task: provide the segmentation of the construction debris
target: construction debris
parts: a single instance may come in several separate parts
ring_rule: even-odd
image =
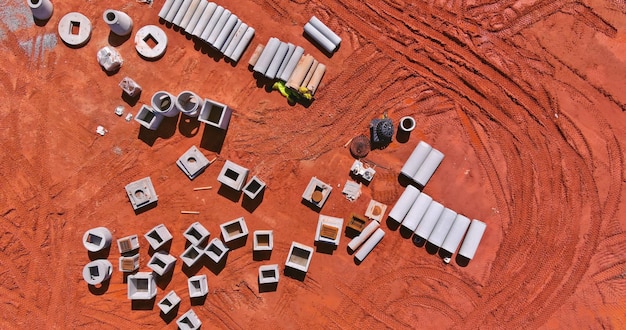
[[[96,133],[102,136],[104,136],[108,131],[102,126],[98,126],[96,130]]]
[[[123,63],[123,60],[121,56],[118,51],[111,47],[107,46],[101,48],[97,53],[97,58],[99,63],[105,71],[109,72],[113,72],[119,69]]]
[[[212,189],[212,186],[207,186],[205,187],[197,187],[193,189],[195,191],[208,190]]]
[[[189,214],[198,215],[201,213],[198,211],[183,211],[185,210],[181,211],[181,214]]]
[[[124,114],[124,110],[125,110],[124,106],[120,105],[115,108],[115,114],[118,116],[122,116]]]
[[[355,182],[351,180],[347,180],[347,181],[342,192],[345,195],[348,200],[352,202],[356,200],[360,196],[362,184]]]

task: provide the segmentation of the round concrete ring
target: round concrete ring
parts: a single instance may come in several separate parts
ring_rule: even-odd
[[[77,12],[70,12],[61,19],[58,25],[58,32],[61,39],[67,44],[71,46],[84,46],[89,40],[91,35],[92,27],[88,18],[82,14]],[[76,26],[78,28],[77,35],[72,32]]]
[[[147,59],[156,59],[161,57],[165,52],[167,45],[168,40],[166,35],[164,31],[157,26],[153,25],[146,25],[137,31],[135,38],[135,46],[138,53],[143,57]],[[156,44],[153,48],[145,41],[152,39]]]

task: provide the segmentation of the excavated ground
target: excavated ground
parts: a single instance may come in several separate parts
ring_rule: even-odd
[[[239,64],[230,63],[157,18],[163,1],[158,0],[151,6],[135,1],[54,1],[54,16],[46,23],[34,24],[25,1],[0,0],[1,107],[0,215],[2,219],[0,271],[1,328],[175,328],[175,322],[161,317],[155,304],[132,304],[126,297],[125,277],[116,268],[108,285],[90,289],[81,276],[82,268],[90,259],[80,240],[89,227],[109,227],[115,239],[132,234],[140,234],[141,271],[147,271],[148,245],[142,234],[163,222],[175,236],[170,252],[178,257],[184,249],[183,230],[198,220],[217,238],[220,224],[244,215],[249,230],[274,229],[275,245],[270,261],[253,261],[250,236],[245,246],[231,251],[224,269],[216,274],[204,266],[195,273],[208,275],[210,293],[202,305],[191,306],[180,258],[171,278],[159,281],[158,301],[172,289],[182,298],[178,316],[193,307],[206,327],[213,328],[467,328],[626,328],[626,227],[624,149],[626,117],[626,4],[622,1],[370,1],[279,1],[259,0],[221,3],[257,31]],[[360,266],[346,251],[346,236],[333,254],[315,253],[304,282],[282,276],[276,292],[258,292],[257,269],[261,264],[278,263],[282,269],[292,240],[312,246],[318,214],[301,203],[301,195],[312,175],[335,187],[321,214],[348,218],[351,212],[363,214],[371,198],[392,206],[404,190],[398,181],[400,167],[420,140],[426,141],[447,155],[424,191],[449,208],[489,224],[475,258],[466,266],[448,265],[383,224],[387,235]],[[253,49],[273,36],[302,46],[329,68],[311,106],[290,105],[280,94],[255,78],[246,65]],[[235,110],[221,147],[197,122],[169,120],[153,135],[128,122],[112,113],[119,104],[134,114],[158,89],[177,94],[185,89],[229,105]],[[370,152],[366,159],[376,165],[377,175],[358,200],[350,204],[340,193],[353,160],[345,145],[352,137],[368,132],[369,121],[385,113],[397,123],[402,116],[413,116],[419,124],[408,141]],[[170,38],[166,55],[158,61],[148,62],[138,57],[132,40],[112,40],[101,13],[108,8],[123,10],[134,19],[135,30],[150,23],[162,27]],[[268,184],[260,205],[247,205],[241,197],[220,193],[217,176],[226,159],[247,167]],[[82,12],[93,22],[92,40],[80,49],[68,48],[57,36],[57,22],[70,11]],[[329,59],[302,35],[302,26],[314,14],[344,39],[338,52]],[[160,199],[157,207],[135,216],[124,190],[125,184],[150,175]],[[217,156],[217,161],[192,183],[175,165],[176,159],[192,145],[200,146],[209,159]],[[118,74],[107,75],[96,62],[96,51],[112,41],[126,61]],[[118,83],[125,75],[135,79],[145,90],[135,105],[124,103]],[[115,241],[107,259],[117,266],[118,253]],[[94,134],[98,124],[109,130],[105,137]],[[198,186],[214,186],[212,191],[192,191]],[[199,211],[201,215],[182,215],[181,210]]]

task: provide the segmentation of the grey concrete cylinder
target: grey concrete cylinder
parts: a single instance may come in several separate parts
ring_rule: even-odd
[[[281,44],[280,40],[274,37],[270,38],[263,51],[263,52],[257,61],[254,67],[253,66],[253,71],[260,73],[264,75],[267,71],[277,51]]]
[[[177,26],[181,26],[181,23],[186,13],[192,2],[192,0],[184,0],[181,5],[172,22],[172,24],[173,24]]]
[[[182,91],[177,97],[176,102],[176,106],[180,112],[190,117],[197,117],[200,111],[200,108],[203,101],[199,96],[194,93],[190,91]]]
[[[236,31],[232,39],[229,43],[224,52],[224,56],[230,58],[238,44],[243,37],[245,33],[248,28],[247,24],[242,22],[242,23]]]
[[[112,239],[111,232],[107,228],[103,227],[97,227],[88,230],[84,233],[83,238],[83,242],[84,246],[88,251],[93,252],[98,252],[103,250],[109,247],[111,243]]]
[[[208,4],[208,0],[201,0],[196,9],[185,29],[185,32],[189,34],[193,34],[192,33],[200,20],[201,17]]]
[[[408,134],[415,129],[416,125],[416,123],[415,119],[409,116],[405,116],[400,119],[399,126],[399,130],[403,132]]]
[[[236,15],[230,15],[228,19],[222,28],[218,35],[213,44],[214,47],[219,50],[221,49],[231,33],[236,24],[240,21]]]
[[[275,79],[279,69],[285,59],[288,50],[288,46],[286,42],[281,42],[266,71],[265,76],[270,79]]]
[[[213,14],[217,7],[217,5],[213,2],[211,2],[206,5],[196,25],[191,33],[194,36],[199,38],[200,37],[207,26]]]
[[[324,50],[328,53],[332,53],[336,49],[336,45],[330,40],[326,37],[312,25],[310,23],[306,23],[304,27],[304,32],[308,35]]]
[[[88,263],[83,270],[83,277],[86,282],[91,285],[97,285],[102,283],[110,278],[112,273],[113,267],[109,261],[105,259],[98,259]]]
[[[224,54],[230,43],[231,43],[243,22],[239,19],[237,19],[237,21],[233,28],[231,30],[227,37],[225,42],[221,45],[220,51],[223,55]]]
[[[183,3],[183,0],[174,0],[174,1],[169,9],[168,13],[167,14],[164,19],[168,22],[172,22],[177,14],[180,8]]]
[[[222,6],[217,6],[213,11],[213,12],[206,26],[200,36],[201,39],[206,41],[209,37],[219,20],[225,10]]]
[[[237,62],[250,42],[253,37],[255,33],[255,29],[251,27],[248,27],[242,38],[237,45],[230,58],[234,61]]]
[[[297,46],[294,51],[292,55],[291,55],[287,64],[282,72],[279,77],[280,80],[287,82],[291,76],[298,63],[300,59],[304,54],[304,50],[301,46]]]
[[[287,52],[280,66],[276,75],[276,78],[279,78],[287,65],[292,56],[294,52],[296,47],[294,44],[288,43],[287,46],[288,47]]]
[[[173,117],[177,115],[179,111],[175,106],[175,100],[172,94],[165,91],[157,91],[152,97],[151,102],[153,110],[158,114],[168,117]]]
[[[232,14],[229,9],[225,9],[222,13],[213,29],[206,40],[209,44],[214,45],[217,39],[221,32],[224,28],[226,24],[229,20],[232,15]]]
[[[199,4],[200,0],[192,0],[180,24],[181,29],[186,29],[195,13]]]
[[[341,38],[331,30],[315,16],[312,16],[312,17],[309,22],[316,29],[336,46],[338,46],[341,42]]]
[[[103,17],[104,21],[108,24],[112,32],[120,36],[125,36],[131,33],[133,26],[133,22],[129,15],[123,12],[111,9],[104,10]]]
[[[28,3],[34,18],[41,20],[48,20],[52,16],[53,10],[53,6],[50,0],[28,0]]]

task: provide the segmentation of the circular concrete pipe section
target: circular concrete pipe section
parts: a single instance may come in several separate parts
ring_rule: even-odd
[[[164,31],[157,26],[153,25],[146,25],[138,30],[135,36],[135,46],[138,53],[145,59],[154,60],[160,58],[165,53],[168,41],[167,36]]]
[[[98,227],[87,230],[83,237],[83,243],[86,249],[91,252],[98,252],[109,247],[111,243],[112,239],[111,232],[107,228],[103,227]]]
[[[175,101],[173,95],[165,91],[157,91],[152,97],[151,101],[153,110],[158,114],[168,117],[174,117],[179,113],[179,109],[175,105]]]
[[[44,21],[49,19],[52,15],[53,11],[53,6],[50,0],[28,0],[28,3],[31,10],[34,18],[40,20]]]
[[[401,131],[408,133],[409,133],[416,128],[416,123],[415,119],[409,116],[405,116],[400,119],[399,127]]]
[[[123,12],[111,9],[104,10],[103,17],[104,21],[108,24],[112,32],[117,35],[122,36],[126,36],[132,32],[133,22],[129,15]]]
[[[179,111],[184,114],[190,117],[198,117],[202,101],[199,96],[194,93],[190,91],[182,91],[177,97],[175,104]]]
[[[77,12],[70,12],[61,19],[58,25],[58,32],[61,39],[68,45],[75,47],[79,47],[85,45],[90,39],[92,27],[88,18],[82,14]]]
[[[83,277],[86,282],[91,285],[97,285],[102,283],[110,278],[112,273],[113,267],[109,261],[105,259],[98,259],[88,263],[83,270]]]

